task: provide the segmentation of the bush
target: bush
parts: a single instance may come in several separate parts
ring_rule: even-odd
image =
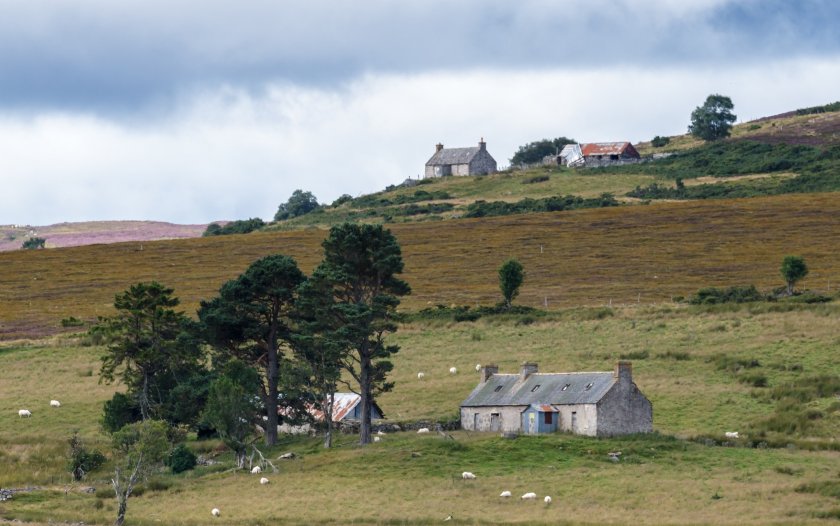
[[[632,351],[628,353],[621,354],[619,355],[621,359],[632,360],[643,360],[649,358],[650,354],[646,349],[641,351]]]
[[[83,326],[84,322],[72,316],[62,319],[60,323],[62,327],[66,328],[71,327],[76,327]]]
[[[46,240],[43,238],[37,237],[33,237],[24,241],[22,245],[22,249],[30,250],[37,249],[41,249],[45,248],[45,244]]]
[[[265,222],[259,218],[249,218],[251,219],[233,221],[223,226],[221,226],[216,223],[211,223],[206,229],[202,236],[205,237],[220,235],[245,234],[261,229],[265,226]]]
[[[111,400],[105,402],[103,409],[102,426],[105,431],[109,433],[114,433],[127,424],[140,421],[142,417],[139,406],[132,398],[125,394],[119,392],[114,394]]]
[[[510,164],[514,166],[521,165],[533,164],[542,162],[543,158],[550,155],[555,155],[567,144],[573,144],[577,141],[564,137],[559,137],[552,140],[544,139],[538,141],[532,142],[518,148],[514,155],[510,160]]]
[[[69,448],[67,468],[72,475],[75,481],[79,481],[83,480],[86,474],[96,469],[104,463],[106,459],[104,455],[98,450],[88,450],[84,445],[76,430],[69,440]]]
[[[177,446],[171,451],[166,463],[171,469],[173,473],[180,473],[195,468],[197,461],[197,456],[188,448],[182,444]]]
[[[536,199],[526,198],[514,203],[499,201],[489,202],[482,200],[476,201],[467,206],[467,210],[463,217],[472,218],[509,215],[536,212],[549,212],[578,209],[617,206],[619,204],[611,194],[606,193],[597,198],[584,198],[572,195],[548,197],[549,198]]]
[[[651,141],[651,145],[656,148],[664,147],[665,146],[670,143],[670,138],[668,137],[655,136]]]
[[[756,302],[766,300],[765,296],[758,292],[754,285],[746,286],[735,286],[723,289],[719,288],[711,287],[700,289],[696,294],[689,298],[689,303],[694,305],[709,304],[734,303]]]
[[[523,179],[522,184],[533,184],[538,183],[545,182],[550,180],[550,176],[546,175],[539,175],[524,180]]]

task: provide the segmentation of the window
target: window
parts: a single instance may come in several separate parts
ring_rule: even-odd
[[[502,385],[498,385],[494,390],[494,392],[499,392],[503,387]]]
[[[567,390],[570,386],[572,384],[568,383],[567,384],[566,383],[562,389],[562,391],[563,391]]]
[[[536,384],[531,390],[531,392],[535,392],[540,388],[540,384]]]
[[[586,385],[585,390],[589,390],[593,387],[594,383],[592,382],[591,382]]]
[[[553,413],[549,412],[545,412],[544,415],[544,423],[549,425],[553,424]]]

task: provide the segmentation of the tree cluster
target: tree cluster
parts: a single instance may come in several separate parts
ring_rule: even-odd
[[[274,218],[275,221],[279,221],[298,217],[309,213],[319,208],[320,206],[315,196],[309,191],[304,191],[297,189],[292,194],[286,203],[280,204]]]
[[[542,162],[544,157],[558,154],[565,144],[575,144],[576,140],[565,137],[560,137],[553,139],[544,139],[532,142],[519,147],[510,161],[513,166],[534,164]]]

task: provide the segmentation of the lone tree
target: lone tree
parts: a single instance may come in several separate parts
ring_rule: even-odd
[[[696,108],[691,115],[691,123],[688,128],[689,134],[706,141],[713,141],[728,137],[732,126],[737,117],[730,111],[735,107],[729,97],[717,94],[708,96],[703,105]]]
[[[161,421],[146,420],[146,421],[129,424],[113,435],[113,445],[115,456],[115,467],[114,476],[111,481],[118,504],[117,517],[113,525],[120,526],[124,523],[127,508],[127,503],[136,485],[161,466],[169,448],[166,423]]]
[[[286,203],[279,205],[278,210],[274,217],[274,221],[289,219],[307,214],[318,208],[320,206],[315,196],[310,192],[297,189],[292,194]]]
[[[103,357],[99,380],[109,383],[118,378],[127,386],[129,395],[136,400],[144,420],[157,416],[173,383],[177,383],[173,376],[173,372],[194,370],[203,356],[197,342],[185,335],[190,322],[183,312],[173,310],[179,303],[178,298],[173,296],[173,290],[155,282],[133,284],[128,290],[115,296],[114,306],[118,312],[115,316],[103,318],[90,330],[92,334],[103,335],[108,342],[107,352]]]
[[[523,266],[515,259],[508,259],[499,269],[499,279],[500,287],[504,300],[505,307],[509,309],[513,301],[518,295],[520,287],[524,281],[525,274]]]
[[[803,257],[797,256],[789,255],[784,257],[780,270],[782,275],[786,281],[787,287],[787,294],[792,296],[795,284],[806,276],[809,271]]]
[[[265,407],[266,425],[265,443],[270,446],[275,445],[277,440],[278,408],[281,362],[287,360],[285,351],[290,349],[291,333],[291,314],[296,296],[295,290],[306,278],[291,257],[277,254],[264,257],[255,262],[239,277],[224,284],[220,289],[219,296],[209,301],[202,301],[198,315],[205,328],[208,341],[216,350],[223,360],[235,358],[262,372],[263,380],[260,385],[259,393]]]
[[[400,296],[410,294],[410,286],[396,276],[404,270],[399,243],[391,232],[378,225],[348,223],[332,227],[324,243],[324,259],[315,272],[330,290],[334,304],[328,311],[334,318],[333,326],[338,329],[330,337],[341,340],[330,344],[347,350],[342,366],[357,383],[361,400],[360,444],[371,443],[371,409],[374,394],[389,391],[394,385],[385,379],[394,366],[388,359],[400,349],[397,345],[385,345],[385,335],[398,329],[394,320]]]
[[[44,249],[45,245],[46,239],[39,237],[32,237],[25,240],[22,245],[22,249],[32,250],[35,249]]]

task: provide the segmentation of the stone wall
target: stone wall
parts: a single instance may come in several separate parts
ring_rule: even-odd
[[[462,175],[482,175],[496,173],[497,169],[497,163],[487,151],[482,149],[473,159],[469,166],[468,173]]]
[[[601,400],[598,405],[598,417],[597,436],[608,436],[637,433],[651,432],[653,428],[652,421],[652,405],[632,381],[619,381],[613,387]]]

